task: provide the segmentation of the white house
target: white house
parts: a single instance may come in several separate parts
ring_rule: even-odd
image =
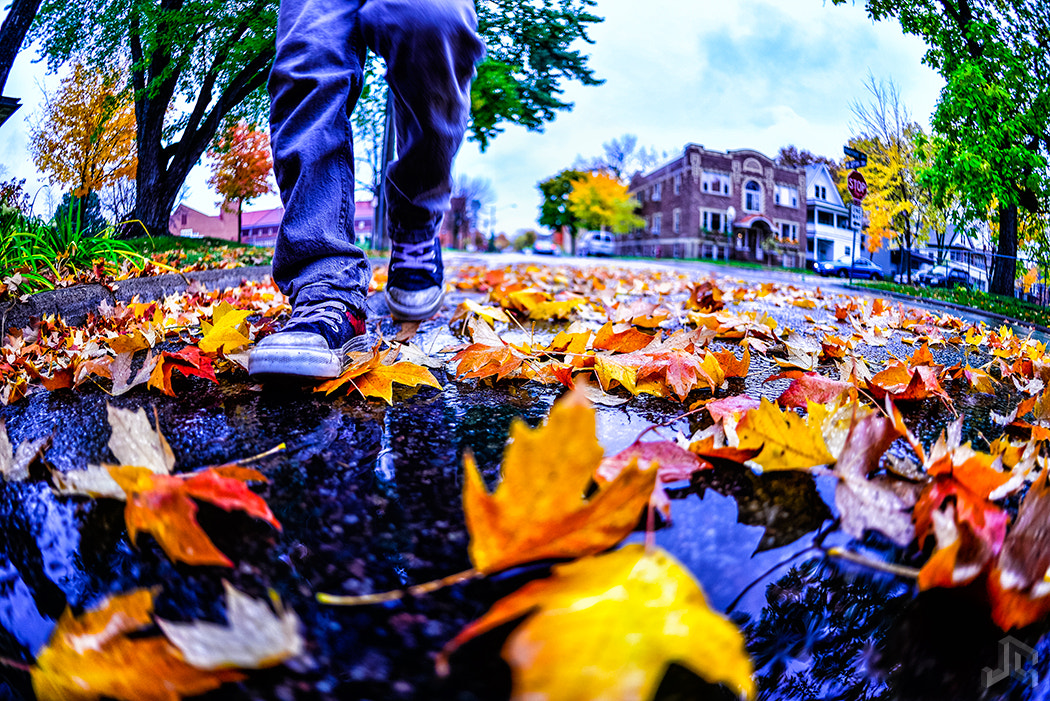
[[[807,194],[807,259],[812,262],[837,259],[852,254],[853,234],[849,221],[849,212],[840,195],[827,166],[823,164],[814,164],[805,167]],[[863,249],[858,234],[857,248],[859,254]]]

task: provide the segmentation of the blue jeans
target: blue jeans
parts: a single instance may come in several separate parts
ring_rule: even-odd
[[[472,0],[281,0],[276,39],[276,54],[268,85],[271,98],[271,140],[276,178],[285,209],[274,257],[273,278],[294,304],[334,298],[362,310],[370,276],[370,266],[354,238],[354,162],[350,115],[361,93],[366,46],[386,60],[388,85],[393,96],[398,158],[388,168],[386,191],[392,240],[415,244],[434,235],[434,224],[449,207],[452,161],[463,139],[470,110],[470,81],[484,48],[476,32],[477,21]]]

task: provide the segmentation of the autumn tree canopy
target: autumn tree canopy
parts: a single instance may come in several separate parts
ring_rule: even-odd
[[[271,191],[270,177],[273,167],[269,137],[266,131],[254,128],[243,119],[229,125],[208,150],[207,155],[212,161],[212,174],[207,183],[223,197],[222,208],[236,202],[238,217],[238,242],[240,240],[242,204]]]
[[[97,69],[76,63],[69,75],[62,80],[55,94],[47,98],[42,118],[30,132],[30,150],[36,167],[47,175],[50,182],[71,191],[75,197],[82,198],[121,179],[134,177],[137,165],[135,136],[136,128],[134,104],[124,76],[116,69]]]
[[[584,177],[574,182],[568,198],[568,206],[573,215],[581,226],[588,229],[604,230],[608,229],[616,233],[625,233],[632,228],[644,226],[644,220],[634,213],[638,203],[628,195],[626,186],[618,181],[613,175],[604,172],[584,173]]]

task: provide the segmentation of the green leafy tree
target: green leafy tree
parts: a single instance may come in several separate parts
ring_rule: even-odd
[[[153,233],[166,233],[168,216],[189,171],[198,162],[226,117],[259,121],[266,109],[264,86],[272,64],[278,3],[270,0],[128,0],[124,2],[43,0],[30,37],[39,40],[52,70],[73,58],[96,64],[117,57],[130,57],[137,123],[138,162],[135,216]],[[472,90],[472,136],[484,148],[507,121],[536,131],[572,104],[561,99],[563,81],[576,80],[588,85],[599,84],[577,42],[590,43],[587,28],[602,19],[588,12],[595,0],[543,0],[526,4],[516,0],[476,0],[480,31],[489,52]],[[365,98],[378,104],[386,103],[378,89]],[[379,178],[374,175],[370,186],[374,189]]]
[[[990,285],[991,292],[1013,296],[1015,283],[1019,211],[1038,212],[1050,188],[1047,155],[1050,149],[1050,44],[1046,40],[1050,26],[1044,4],[1023,0],[941,0],[935,3],[924,0],[866,0],[867,11],[873,19],[897,18],[905,32],[922,37],[929,47],[923,60],[947,80],[933,117],[930,166],[923,171],[922,181],[938,200],[956,192],[966,215],[977,221],[995,206],[998,220],[997,254]],[[839,5],[847,0],[832,0]]]
[[[573,169],[567,169],[550,178],[540,182],[538,186],[543,198],[541,205],[538,223],[553,230],[559,230],[569,234],[572,245],[572,250],[575,251],[575,238],[579,228],[579,222],[569,206],[569,197],[573,190],[574,184],[586,177],[587,173]]]
[[[35,23],[34,37],[40,41],[52,71],[71,58],[95,65],[115,56],[131,58],[131,82],[135,96],[137,163],[135,217],[153,234],[166,234],[169,214],[188,173],[200,159],[227,117],[239,111],[260,118],[266,105],[262,91],[273,57],[277,3],[261,0],[130,0],[122,2],[44,0]]]
[[[510,122],[538,132],[560,111],[571,109],[573,104],[562,99],[564,80],[574,80],[586,85],[602,84],[587,64],[588,58],[578,46],[593,43],[587,33],[590,26],[603,20],[590,12],[597,0],[539,0],[532,2],[517,0],[475,0],[480,33],[486,45],[486,58],[478,67],[476,80],[472,86],[472,114],[471,137],[484,150],[493,137],[503,131],[501,123]]]

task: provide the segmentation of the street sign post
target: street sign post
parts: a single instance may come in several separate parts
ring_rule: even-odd
[[[851,263],[849,277],[852,284],[856,255],[856,250],[858,235],[863,225],[861,203],[867,193],[867,183],[863,176],[856,170],[852,170],[847,177],[847,187],[854,200],[850,207],[850,222],[853,233],[851,251]],[[863,160],[866,164],[866,155],[844,146],[844,152],[858,160]]]
[[[856,170],[852,170],[847,177],[847,187],[850,193],[858,203],[863,200],[867,193],[867,184],[865,178]]]
[[[853,202],[850,206],[850,228],[854,230],[859,230],[862,228],[863,218],[863,211],[861,205]]]
[[[851,169],[861,168],[867,166],[867,154],[844,145],[843,150],[844,154],[852,159],[843,162],[842,167]]]

